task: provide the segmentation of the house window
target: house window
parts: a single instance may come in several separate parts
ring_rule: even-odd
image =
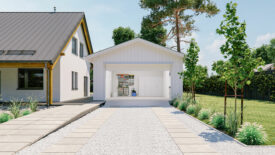
[[[43,88],[43,69],[18,69],[18,89],[37,89],[42,90]]]
[[[83,45],[84,44],[80,43],[80,57],[83,58],[84,54],[84,50],[83,52],[84,48],[83,50]]]
[[[72,90],[78,90],[78,73],[73,71],[72,72]]]
[[[77,50],[77,39],[76,38],[72,38],[72,53],[76,55],[78,55]]]

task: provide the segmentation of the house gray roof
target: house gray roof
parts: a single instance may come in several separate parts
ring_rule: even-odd
[[[58,56],[75,30],[83,17],[85,19],[83,12],[0,12],[0,62],[53,62]]]

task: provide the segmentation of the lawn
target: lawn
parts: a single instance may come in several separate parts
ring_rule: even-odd
[[[256,100],[246,100],[245,98],[244,103],[244,122],[256,122],[262,125],[267,133],[269,142],[266,144],[271,145],[275,145],[275,103],[273,102],[264,101]],[[203,108],[215,109],[216,111],[221,112],[223,113],[224,109],[224,97],[205,95],[198,94],[197,96],[196,94],[196,99],[201,103]],[[233,108],[234,104],[234,98],[228,98],[227,101],[228,109]],[[240,111],[240,100],[238,100],[238,111]]]

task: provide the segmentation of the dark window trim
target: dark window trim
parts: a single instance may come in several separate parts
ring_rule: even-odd
[[[72,40],[72,53],[77,56],[78,56],[78,39],[75,37],[73,37]],[[75,47],[76,45],[75,50],[75,54],[73,49],[74,39],[75,41]]]
[[[78,72],[76,72],[72,71],[72,90],[78,90]]]
[[[38,68],[18,68],[17,73],[17,90],[44,90],[44,69]],[[27,70],[42,70],[43,78],[43,83],[42,87],[36,87],[22,88],[19,87],[19,71],[20,69]]]
[[[84,57],[84,44],[82,42],[80,42],[80,45],[79,48],[80,48],[79,52],[80,54],[79,54],[80,55],[80,58],[83,58]],[[82,47],[82,48],[81,48]],[[82,49],[82,50],[81,50]]]

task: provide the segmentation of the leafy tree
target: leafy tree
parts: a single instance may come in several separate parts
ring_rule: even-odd
[[[150,15],[146,17],[151,20],[154,24],[154,26],[161,25],[169,25],[171,28],[167,35],[167,39],[175,39],[177,44],[177,51],[180,52],[181,50],[180,43],[183,41],[190,42],[182,39],[185,37],[191,35],[192,31],[196,30],[194,24],[195,20],[193,18],[201,14],[206,13],[208,18],[218,13],[219,10],[214,3],[210,0],[140,0],[140,5],[142,8],[150,10]]]
[[[117,45],[121,43],[125,42],[129,40],[133,40],[131,39],[135,38],[135,32],[128,27],[124,28],[125,27],[119,27],[113,30],[113,35],[112,37],[114,41],[115,45]]]
[[[187,51],[187,54],[185,58],[185,66],[186,70],[183,72],[179,73],[181,77],[184,80],[182,81],[190,87],[188,88],[191,88],[192,97],[195,101],[195,88],[200,86],[206,78],[207,76],[207,67],[202,67],[204,66],[197,65],[198,59],[198,54],[200,50],[197,44],[194,39],[192,39],[190,45],[190,46]]]
[[[265,44],[258,48],[256,50],[254,53],[254,57],[261,57],[265,62],[265,64],[275,63],[275,38],[269,41],[271,42],[269,44]]]
[[[271,60],[268,55],[268,45],[262,45],[262,46],[256,49],[254,53],[254,56],[255,58],[260,57],[265,61],[265,64],[267,64],[271,63]]]
[[[141,26],[140,37],[144,39],[152,42],[157,44],[165,46],[166,45],[165,40],[166,42],[166,29],[161,25],[157,25],[156,27],[152,27],[152,25],[150,19],[144,17]]]
[[[267,54],[271,61],[271,63],[275,63],[275,38],[271,40],[267,50],[268,50],[268,53]]]
[[[236,118],[237,100],[237,90],[243,88],[246,83],[250,84],[249,79],[253,77],[254,73],[254,69],[255,69],[264,63],[261,58],[254,58],[251,50],[246,42],[246,23],[242,21],[242,23],[238,21],[238,16],[236,16],[237,9],[236,11],[237,4],[231,2],[226,4],[226,12],[224,15],[224,20],[221,22],[220,27],[215,31],[219,34],[224,36],[226,40],[226,43],[222,45],[220,49],[222,53],[227,60],[228,61],[218,61],[213,64],[213,70],[217,72],[221,77],[222,79],[227,81],[229,86],[233,88],[235,100],[235,108],[234,112]]]

